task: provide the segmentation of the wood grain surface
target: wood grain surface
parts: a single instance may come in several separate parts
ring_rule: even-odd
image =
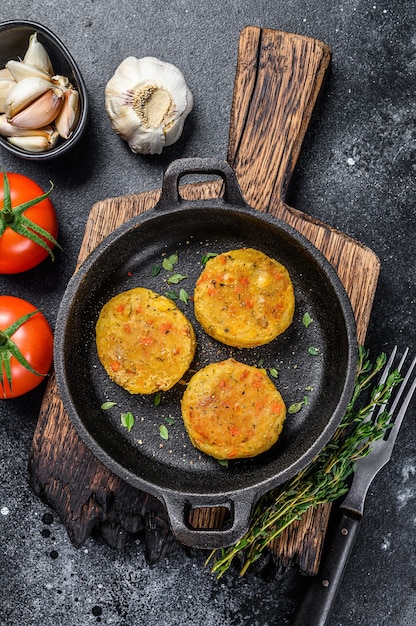
[[[285,195],[331,56],[329,47],[315,39],[274,30],[247,26],[240,35],[230,126],[227,160],[235,170],[245,199],[254,209],[267,212],[284,220],[301,232],[319,248],[336,269],[350,297],[356,320],[358,342],[364,342],[379,272],[379,261],[371,250],[340,232],[285,204]],[[175,546],[163,505],[158,500],[131,487],[115,476],[95,458],[79,438],[65,411],[52,374],[47,387],[33,441],[29,463],[30,482],[34,490],[57,511],[73,542],[79,546],[92,534],[105,539],[111,546],[122,547],[127,538],[141,531],[145,534],[146,557],[149,562],[155,562]],[[291,525],[271,546],[271,553],[278,566],[297,565],[304,574],[312,575],[317,572],[330,510],[330,506],[319,506]],[[105,236],[128,219],[154,206],[159,196],[159,190],[100,201],[91,208],[79,257],[79,265]],[[181,186],[181,196],[191,199],[214,197],[222,194],[222,182],[212,181]],[[190,522],[195,527],[219,527],[222,521],[221,510],[196,509]]]

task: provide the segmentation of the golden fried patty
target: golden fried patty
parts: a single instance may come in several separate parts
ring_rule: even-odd
[[[281,264],[260,251],[250,248],[228,251],[209,260],[197,281],[194,293],[194,305],[196,318],[207,333],[222,343],[239,348],[250,348],[268,343],[288,328],[292,321],[295,305],[294,289],[287,269]]]
[[[189,436],[194,446],[205,453],[219,459],[228,459],[253,457],[267,450],[277,441],[282,429],[286,414],[286,407],[280,394],[264,370],[238,362],[233,359],[210,364],[197,372],[191,379],[182,398],[181,406],[184,423]]]
[[[99,359],[112,380],[133,394],[148,394],[161,390],[168,390],[178,382],[187,370],[194,356],[196,343],[194,330],[190,322],[171,300],[148,289],[139,287],[120,293],[106,303],[101,310],[96,326],[96,342]]]

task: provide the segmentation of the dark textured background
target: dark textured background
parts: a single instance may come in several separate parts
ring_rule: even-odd
[[[225,158],[239,33],[246,24],[295,32],[323,40],[333,48],[332,68],[306,139],[288,197],[289,203],[370,246],[381,259],[381,273],[366,344],[373,356],[397,343],[416,352],[414,329],[414,254],[416,229],[415,190],[415,147],[416,21],[414,0],[266,1],[231,0],[222,2],[95,0],[62,3],[34,0],[29,11],[27,2],[5,0],[0,9],[0,20],[30,19],[48,26],[63,40],[75,58],[86,81],[91,101],[91,117],[87,135],[80,146],[58,163],[32,164],[0,152],[1,168],[29,175],[46,188],[50,179],[56,184],[53,199],[60,222],[60,242],[64,249],[54,264],[48,262],[24,275],[0,278],[0,292],[21,296],[44,309],[52,326],[64,288],[73,272],[90,207],[100,199],[158,188],[165,166],[175,158],[187,156],[213,156]],[[141,543],[131,545],[121,554],[90,540],[80,550],[73,547],[55,514],[32,494],[27,481],[27,459],[43,393],[43,386],[19,400],[0,402],[0,622],[6,626],[46,625],[84,626],[98,622],[126,626],[143,624],[225,626],[287,625],[304,583],[293,569],[271,583],[254,576],[241,579],[232,571],[218,582],[203,565],[203,556],[180,553],[151,568],[145,563]],[[414,404],[402,429],[392,461],[371,486],[361,529],[329,626],[394,624],[404,626],[416,624],[415,526],[416,415]],[[180,141],[159,157],[136,157],[112,131],[104,109],[103,88],[119,63],[127,56],[153,55],[176,64],[183,72],[194,95],[195,105]]]

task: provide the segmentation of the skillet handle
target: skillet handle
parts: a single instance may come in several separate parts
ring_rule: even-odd
[[[249,527],[253,503],[250,498],[233,501],[225,496],[222,501],[218,495],[211,496],[207,495],[199,496],[192,495],[184,496],[180,494],[165,494],[164,499],[172,531],[177,540],[188,546],[200,549],[212,549],[228,547],[242,537]],[[190,511],[199,508],[215,508],[224,507],[228,510],[230,521],[223,529],[193,528],[187,520]]]
[[[154,209],[172,208],[186,202],[201,205],[201,200],[184,201],[179,192],[179,182],[185,175],[200,174],[208,175],[213,174],[221,177],[224,182],[224,193],[222,197],[217,200],[218,202],[245,207],[247,206],[243,196],[234,171],[228,163],[224,160],[213,158],[186,158],[173,161],[166,170],[163,178],[161,194],[159,201]]]

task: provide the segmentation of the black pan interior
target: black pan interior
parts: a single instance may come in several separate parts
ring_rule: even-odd
[[[316,249],[291,229],[277,220],[250,210],[205,207],[201,202],[201,206],[166,212],[154,210],[129,222],[104,241],[84,264],[70,282],[61,305],[56,329],[55,362],[58,386],[69,415],[83,439],[96,455],[113,471],[132,484],[157,494],[162,489],[187,493],[223,493],[271,487],[292,476],[310,461],[334,432],[351,393],[355,360],[354,322],[348,299],[333,270]],[[163,394],[160,406],[155,406],[154,396],[131,395],[110,381],[98,360],[95,344],[95,325],[102,305],[115,294],[139,285],[162,293],[182,287],[191,295],[196,280],[203,268],[201,257],[210,252],[217,253],[246,246],[259,249],[286,265],[294,284],[296,300],[294,323],[286,332],[268,345],[254,349],[237,349],[225,346],[208,337],[195,320],[192,303],[177,302],[179,307],[193,323],[198,341],[197,354],[191,369],[198,369],[209,363],[230,357],[254,365],[261,361],[266,368],[278,368],[279,376],[275,382],[287,405],[308,400],[299,412],[288,416],[278,443],[268,452],[253,459],[231,461],[227,468],[195,449],[189,441],[181,419],[180,400],[184,387],[180,384]],[[168,273],[164,270],[152,278],[152,267],[175,252],[179,259],[175,271],[188,277],[177,287],[167,285]],[[135,425],[129,433],[120,423],[120,414],[131,410],[135,417]],[[167,441],[160,437],[159,428],[164,423],[170,433]],[[100,406],[106,401],[116,402],[116,406],[104,412]],[[307,329],[301,321],[307,312],[313,321]],[[310,355],[309,347],[318,348],[319,354]]]

